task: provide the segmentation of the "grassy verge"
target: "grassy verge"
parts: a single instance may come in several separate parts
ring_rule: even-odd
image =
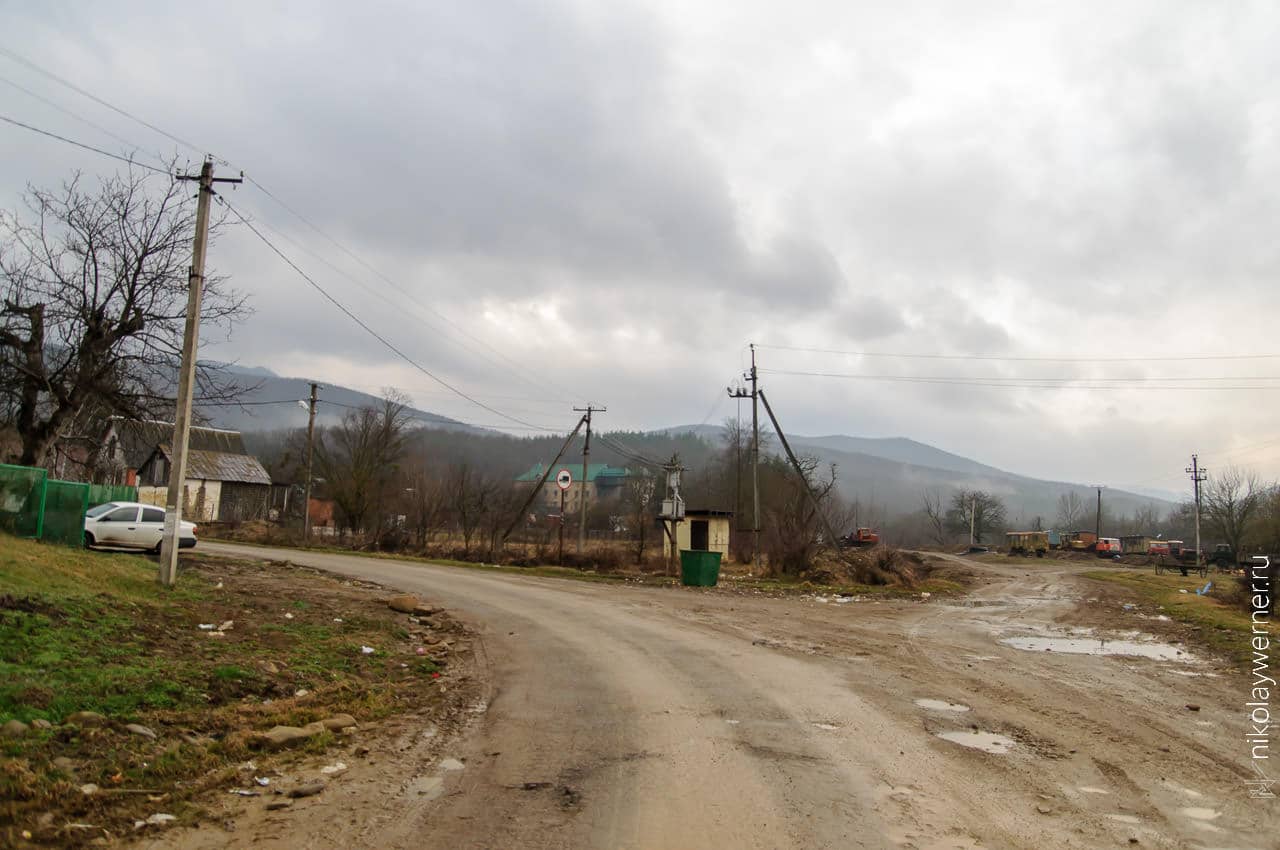
[[[458,630],[445,616],[434,618],[431,633],[388,610],[379,593],[297,569],[244,561],[184,556],[178,588],[164,590],[155,582],[156,562],[140,556],[74,550],[0,536],[0,722],[21,721],[31,728],[0,737],[0,846],[15,846],[24,829],[38,842],[72,844],[101,836],[103,832],[64,830],[67,822],[83,821],[114,830],[160,809],[186,820],[198,816],[198,794],[233,779],[237,763],[274,758],[256,751],[254,734],[276,725],[298,726],[344,712],[363,722],[441,702],[437,677],[450,655],[442,638]],[[68,723],[69,716],[83,710],[105,715],[104,723]],[[326,732],[305,744],[313,752],[330,745],[336,736]],[[128,732],[130,722],[148,726],[155,738]],[[47,812],[57,816],[50,822],[36,820]],[[100,790],[87,794],[80,789],[88,783]]]
[[[679,578],[655,572],[623,571],[603,572],[551,565],[519,566],[489,564],[408,554],[360,551],[320,545],[309,549],[226,540],[220,541],[229,545],[260,546],[285,552],[289,551],[344,555],[460,568],[517,575],[546,577],[598,583],[621,583],[656,587],[680,585]],[[755,577],[738,574],[746,567],[734,565],[721,571],[719,588],[782,595],[810,594],[879,596],[887,598],[918,596],[922,592],[938,595],[954,595],[966,591],[962,583],[941,578],[930,578],[911,587],[883,585],[815,583],[798,577]]]
[[[1197,595],[1195,591],[1205,585],[1206,580],[1195,576],[1157,575],[1152,570],[1100,570],[1084,573],[1088,578],[1122,587],[1136,596],[1156,606],[1173,619],[1196,629],[1198,642],[1242,665],[1248,664],[1250,654],[1248,638],[1252,627],[1248,616],[1244,611],[1210,595]],[[1236,582],[1236,577],[1210,575],[1210,579],[1217,585],[1220,581]]]

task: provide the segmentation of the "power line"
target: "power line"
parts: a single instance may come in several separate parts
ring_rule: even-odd
[[[530,384],[573,395],[572,391],[553,382],[544,382],[523,369],[521,365],[507,357],[495,348],[467,332],[437,310],[416,300],[413,296],[389,277],[326,232],[254,178],[246,176],[246,180],[314,231],[407,298],[415,305],[435,316],[437,320],[457,334],[490,351]],[[163,129],[122,108],[115,105],[7,48],[0,47],[0,53],[36,72],[109,109],[203,156],[207,153],[197,145]],[[226,159],[208,154],[221,164],[232,165]],[[95,148],[88,148],[109,156],[113,155]]]
[[[194,144],[164,130],[121,108],[116,106],[22,56],[0,45],[0,53],[36,72],[60,84],[106,108],[140,124],[202,156],[208,153]],[[225,160],[218,160],[222,164],[231,165]]]
[[[171,172],[164,168],[155,167],[128,157],[110,152],[57,134],[22,122],[4,115],[0,115],[0,120],[36,133],[125,163],[155,172],[172,176]]]
[[[233,205],[223,197],[220,202],[228,209],[260,240],[274,253],[278,256],[323,297],[389,350],[411,366],[450,391],[473,404],[502,418],[536,430],[555,432],[555,429],[542,427],[509,415],[469,395],[433,373],[409,356],[366,323],[329,293],[276,246],[248,219]]]
[[[90,127],[124,145],[136,151],[142,150],[141,146],[88,119],[50,99],[45,97],[6,77],[0,76],[0,81],[11,87],[20,91],[32,98]],[[164,159],[157,153],[152,153],[157,160],[164,164]]]
[[[987,378],[981,379],[938,376],[879,375],[789,370],[759,369],[764,373],[779,375],[893,382],[1001,388],[1113,390],[1151,390],[1168,391],[1227,390],[1231,391],[1250,390],[1280,390],[1280,385],[1201,386],[1155,386],[1138,384],[1110,383],[1066,383],[1076,381],[1135,381],[1147,379],[1121,379],[1087,378],[1062,379],[1058,378],[1039,379],[1035,378]],[[1278,380],[1272,377],[1264,376],[1255,378],[1247,376],[1199,379],[1193,378],[1166,378],[1153,380]]]
[[[787,351],[841,355],[874,358],[887,358],[1024,362],[1049,362],[1064,363],[1068,362],[1091,363],[1114,362],[1165,362],[1280,359],[1280,354],[1183,355],[1179,356],[1131,357],[1023,356],[965,355],[918,353],[903,353],[859,351],[779,345],[757,344],[758,348]]]

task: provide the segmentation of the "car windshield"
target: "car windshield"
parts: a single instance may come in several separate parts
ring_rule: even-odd
[[[89,509],[86,513],[85,516],[89,518],[95,518],[104,514],[117,507],[117,503],[106,503]]]

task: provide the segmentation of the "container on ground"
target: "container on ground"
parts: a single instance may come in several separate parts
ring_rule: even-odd
[[[706,587],[715,586],[718,580],[721,558],[721,553],[712,551],[680,550],[682,584],[688,586],[702,586]]]

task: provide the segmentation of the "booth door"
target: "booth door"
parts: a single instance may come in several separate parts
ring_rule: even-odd
[[[709,522],[706,520],[692,520],[690,527],[690,546],[692,550],[699,551],[707,551],[709,548]]]

